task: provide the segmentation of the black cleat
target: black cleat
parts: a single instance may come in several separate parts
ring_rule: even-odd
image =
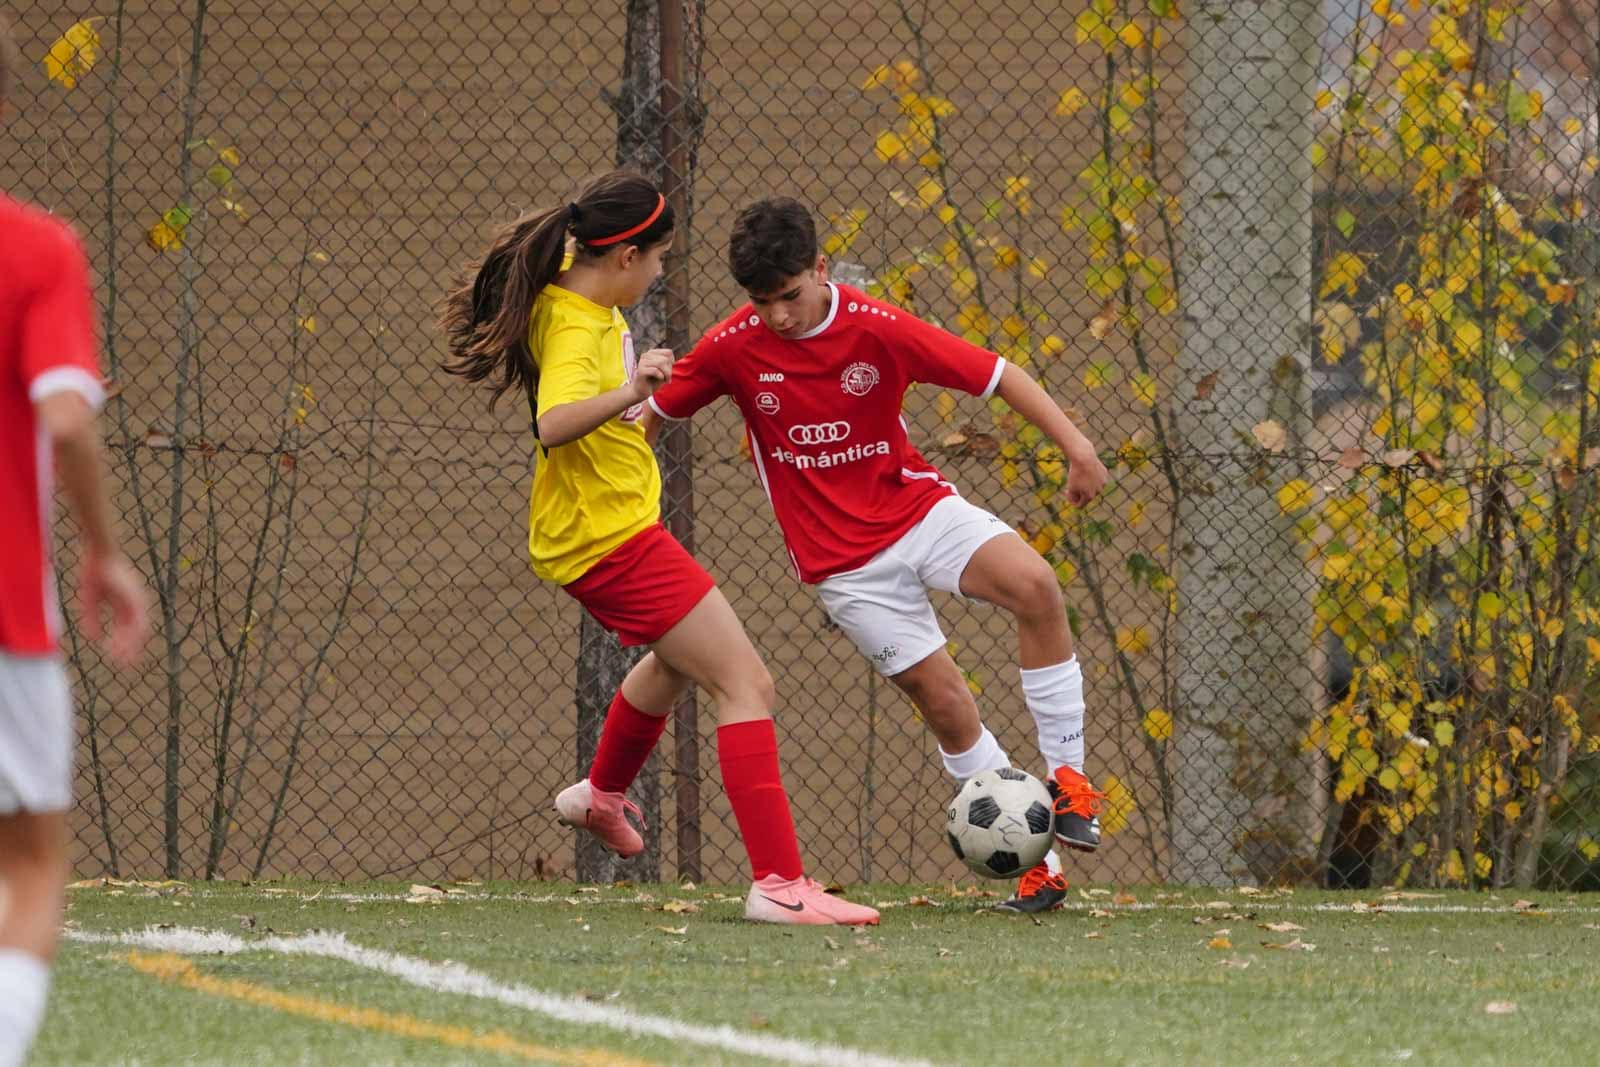
[[[1060,908],[1067,897],[1068,883],[1062,875],[1052,873],[1046,864],[1042,862],[1023,874],[1015,895],[1011,898],[994,906],[995,910],[1024,914],[1039,914]]]
[[[1106,794],[1095,789],[1081,773],[1064,766],[1056,769],[1047,787],[1054,799],[1055,837],[1060,844],[1079,851],[1092,852],[1098,848],[1101,834],[1099,816]]]

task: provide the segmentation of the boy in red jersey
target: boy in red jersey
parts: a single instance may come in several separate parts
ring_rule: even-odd
[[[653,417],[682,420],[723,394],[732,397],[744,415],[753,462],[774,509],[800,581],[814,585],[825,610],[870,661],[912,699],[938,739],[945,768],[958,781],[1011,762],[984,725],[927,597],[929,588],[989,602],[1013,612],[1018,624],[1022,686],[1055,797],[1057,842],[1086,852],[1098,848],[1101,795],[1083,775],[1083,685],[1058,581],[1050,565],[996,516],[966,501],[908,440],[901,402],[914,381],[1002,399],[1056,443],[1071,466],[1065,492],[1074,505],[1084,505],[1102,489],[1108,474],[1089,441],[1024,369],[855,289],[829,281],[809,210],[793,199],[758,201],[740,213],[730,238],[730,268],[752,302],[712,330],[674,367],[673,378],[649,399]],[[1068,889],[1053,851],[1000,907],[1034,913],[1061,906]]]
[[[43,1015],[68,871],[66,814],[71,805],[74,733],[68,681],[57,643],[61,621],[50,554],[54,472],[59,471],[60,484],[81,530],[80,597],[85,631],[98,638],[101,608],[110,607],[115,624],[107,645],[111,661],[125,665],[138,657],[148,630],[143,583],[117,545],[102,480],[95,412],[105,398],[98,367],[87,265],[78,242],[68,227],[43,212],[0,194],[0,410],[0,731],[0,1067],[21,1064]],[[0,112],[16,65],[7,26],[0,20]]]

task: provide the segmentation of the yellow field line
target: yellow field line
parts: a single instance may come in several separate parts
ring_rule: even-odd
[[[147,954],[132,950],[120,957],[137,971],[187,989],[277,1010],[285,1013],[380,1033],[431,1041],[458,1048],[517,1056],[529,1061],[586,1067],[658,1067],[653,1063],[598,1049],[555,1049],[525,1042],[502,1031],[479,1033],[463,1027],[432,1023],[415,1017],[368,1008],[353,1007],[311,997],[285,993],[242,980],[217,978],[200,972],[191,961],[171,953]]]

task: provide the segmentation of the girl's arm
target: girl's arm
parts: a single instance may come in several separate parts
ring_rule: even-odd
[[[670,380],[673,357],[671,350],[657,349],[645,352],[640,358],[632,380],[617,388],[585,399],[554,406],[540,415],[538,421],[539,440],[547,448],[554,448],[582,437],[634,405],[646,399],[660,386]]]
[[[1073,423],[1043,388],[1021,367],[1007,362],[995,393],[1024,418],[1044,432],[1061,450],[1069,465],[1069,474],[1066,488],[1069,501],[1076,506],[1084,505],[1099,492],[1108,478],[1108,472],[1099,459],[1091,442]]]

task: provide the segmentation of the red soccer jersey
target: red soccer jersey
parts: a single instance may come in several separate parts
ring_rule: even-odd
[[[672,380],[652,396],[651,405],[662,418],[683,420],[722,394],[731,395],[743,413],[755,467],[772,504],[800,579],[811,584],[862,565],[902,536],[955,488],[910,444],[901,411],[904,394],[913,382],[923,382],[987,397],[996,389],[1005,360],[848,286],[834,284],[830,309],[824,321],[807,335],[787,339],[766,328],[750,304],[708,332],[693,350],[674,365]]]
[[[36,418],[34,403],[61,390],[76,390],[97,409],[105,399],[97,359],[87,261],[69,227],[43,212],[0,195],[0,343],[0,650],[16,655],[47,655],[56,652],[60,621],[50,557],[50,521],[53,509],[52,457]]]

